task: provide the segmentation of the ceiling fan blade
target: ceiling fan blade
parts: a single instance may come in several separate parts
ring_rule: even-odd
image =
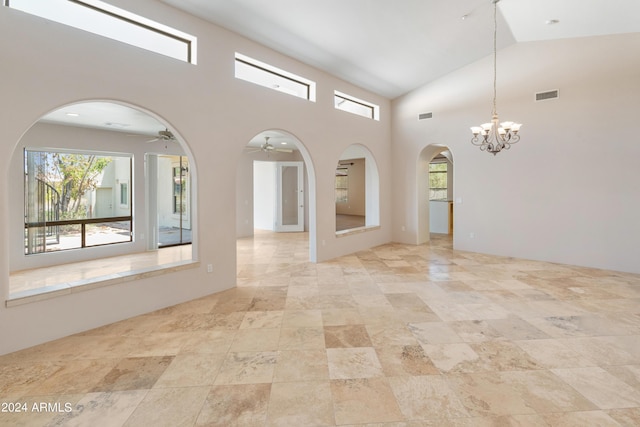
[[[146,141],[148,143],[154,142],[159,140],[161,138],[156,138]]]

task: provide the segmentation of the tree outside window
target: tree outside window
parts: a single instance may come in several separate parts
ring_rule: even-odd
[[[445,162],[431,163],[429,165],[429,200],[447,200],[447,188],[448,190],[447,173],[448,165],[446,161]]]
[[[120,188],[120,198],[114,194],[118,180],[131,181],[131,155],[105,155],[87,152],[25,150],[24,168],[25,214],[25,254],[32,254],[131,241],[131,217],[130,200],[131,196],[128,186]]]

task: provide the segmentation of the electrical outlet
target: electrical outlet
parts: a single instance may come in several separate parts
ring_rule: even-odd
[[[211,264],[207,264],[207,271],[208,273],[212,273],[213,271],[213,265]]]

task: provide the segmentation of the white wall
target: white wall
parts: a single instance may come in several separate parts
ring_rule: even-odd
[[[451,147],[455,165],[455,199],[455,222],[454,245],[457,249],[640,273],[637,244],[640,237],[640,198],[638,194],[640,146],[637,141],[637,120],[640,109],[640,57],[640,34],[633,34],[518,44],[498,52],[498,111],[501,119],[522,122],[521,142],[495,157],[471,145],[469,127],[489,120],[492,92],[492,57],[479,61],[393,101],[393,236],[395,241],[416,243],[420,234],[416,193],[420,154],[430,143]],[[559,88],[561,98],[534,103],[534,93]],[[417,121],[418,113],[433,112],[433,119]]]
[[[131,203],[130,201],[125,204],[121,204],[121,184],[126,184],[128,193],[126,196],[129,200],[131,193],[131,163],[129,158],[115,158],[113,164],[115,176],[114,187],[114,196],[113,205],[116,216],[128,216],[131,212]]]
[[[429,201],[429,228],[431,233],[449,234],[449,202],[445,201]]]
[[[380,200],[390,199],[390,102],[386,100],[234,34],[153,0],[111,0],[115,5],[198,36],[198,65],[191,65],[0,6],[0,56],[2,60],[0,123],[2,138],[0,145],[0,169],[5,174],[0,186],[0,298],[7,299],[12,238],[22,227],[10,213],[11,197],[11,170],[15,168],[15,153],[22,135],[44,114],[63,105],[83,100],[115,100],[138,107],[164,121],[186,145],[187,154],[191,156],[194,201],[199,220],[194,233],[201,235],[194,250],[202,267],[120,284],[10,308],[0,307],[0,354],[233,287],[236,281],[236,186],[233,182],[244,146],[255,135],[267,129],[282,129],[296,136],[306,147],[313,165],[316,202],[314,211],[309,213],[314,255],[320,261],[391,241],[391,209],[389,203],[380,203],[380,228],[337,240],[335,234],[334,173],[340,154],[351,144],[364,144],[376,157],[380,179]],[[302,100],[234,78],[234,55],[236,51],[318,82],[317,102]],[[369,120],[333,109],[333,90],[341,90],[381,106],[381,121]],[[207,273],[203,266],[212,263],[213,273]]]
[[[276,208],[277,190],[276,186],[277,178],[276,176],[277,170],[275,162],[254,161],[253,175],[254,181],[254,192],[253,203],[254,211],[253,215],[255,228],[263,230],[275,230],[276,216]]]

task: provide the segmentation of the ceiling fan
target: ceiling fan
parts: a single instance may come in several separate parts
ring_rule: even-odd
[[[155,138],[147,141],[148,143],[158,141],[175,141],[176,139],[172,132],[167,129],[163,130],[160,130]]]
[[[277,152],[292,153],[293,151],[292,149],[278,148],[274,147],[269,141],[270,137],[269,136],[265,136],[265,141],[259,148],[251,149],[248,153],[260,152],[261,151],[267,153],[267,155],[271,152]]]

